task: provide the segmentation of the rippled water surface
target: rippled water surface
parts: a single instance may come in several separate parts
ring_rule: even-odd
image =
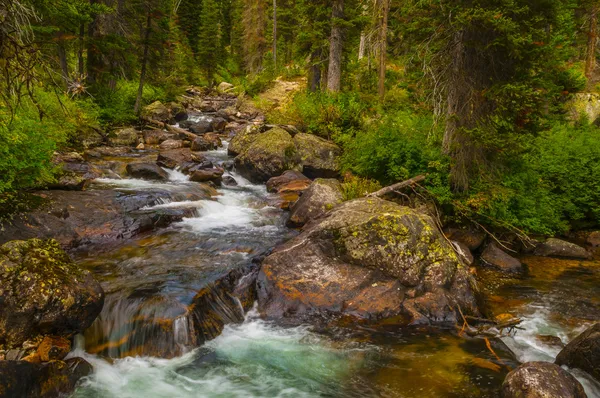
[[[528,275],[516,279],[506,278],[486,270],[480,270],[480,277],[487,293],[489,310],[496,316],[506,312],[522,317],[524,329],[513,336],[494,341],[458,337],[456,330],[353,330],[314,330],[309,326],[288,328],[261,320],[253,310],[241,322],[228,325],[220,336],[198,347],[190,340],[189,307],[197,293],[230,270],[250,264],[251,259],[296,234],[284,226],[285,214],[273,205],[264,187],[254,185],[233,173],[240,186],[221,188],[213,199],[196,199],[204,191],[178,171],[169,171],[169,183],[157,183],[131,179],[97,181],[97,187],[126,191],[166,190],[177,194],[175,200],[158,203],[153,207],[188,210],[189,216],[165,229],[138,237],[105,253],[80,253],[77,260],[101,280],[107,294],[105,307],[100,317],[78,342],[79,348],[72,355],[83,356],[94,365],[94,374],[84,380],[73,396],[94,398],[215,397],[497,397],[504,376],[521,361],[537,360],[552,361],[560,349],[540,340],[540,335],[556,336],[567,342],[588,325],[600,319],[600,265],[596,262],[581,262],[527,258]],[[577,373],[590,397],[600,397],[600,388]],[[206,154],[217,164],[227,160],[226,150]]]

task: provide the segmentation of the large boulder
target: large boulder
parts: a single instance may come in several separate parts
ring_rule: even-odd
[[[228,156],[236,156],[240,154],[246,150],[258,137],[262,132],[262,126],[256,125],[250,125],[245,128],[237,133],[231,140],[228,147]]]
[[[151,104],[143,108],[141,114],[141,118],[148,120],[152,120],[167,123],[171,120],[171,114],[167,106],[163,104],[159,101],[156,101]]]
[[[311,134],[297,133],[293,139],[300,157],[303,169],[303,174],[312,179],[317,178],[335,178],[339,176],[340,167],[339,158],[342,152],[340,147],[331,142]]]
[[[156,164],[148,163],[131,163],[126,166],[127,173],[130,177],[148,180],[163,181],[167,181],[169,177],[168,173],[164,171],[161,167]]]
[[[489,244],[488,244],[481,256],[481,260],[486,264],[490,266],[498,269],[505,272],[521,272],[523,269],[522,263],[517,259],[511,256],[505,252],[494,242]]]
[[[506,377],[502,387],[502,398],[588,398],[581,384],[571,374],[554,364],[543,362],[528,362],[511,371]]]
[[[55,361],[41,364],[31,363],[24,361],[0,361],[0,398],[16,398],[20,397],[37,398],[51,398],[64,396],[71,393],[80,379],[92,373],[93,369],[89,363],[81,358],[72,358],[65,361]]]
[[[138,144],[138,137],[139,131],[133,128],[127,128],[121,129],[116,131],[109,136],[109,144],[113,146],[127,146],[136,147]]]
[[[487,235],[485,232],[473,229],[469,229],[449,228],[446,232],[447,237],[451,240],[459,242],[465,245],[469,250],[473,251],[478,249],[483,243]]]
[[[348,317],[353,322],[376,323],[380,321],[399,325],[456,322],[459,305],[464,314],[477,314],[474,279],[438,230],[433,219],[410,208],[377,198],[363,198],[340,204],[317,222],[307,225],[300,235],[274,250],[263,262],[257,285],[260,311],[268,318],[286,318],[303,322],[308,318],[336,316]]]
[[[288,226],[293,227],[300,227],[308,222],[321,216],[343,201],[342,187],[339,181],[332,179],[316,179],[302,195],[298,201],[292,207],[290,217],[288,221]]]
[[[258,135],[250,146],[235,158],[236,171],[244,177],[255,183],[266,182],[272,177],[281,175],[284,171],[299,168],[299,160],[293,140],[290,134],[281,128],[274,128],[266,132]]]
[[[25,241],[11,241],[0,246],[0,341],[10,346],[21,345],[24,341],[46,334],[69,336],[81,332],[91,325],[102,309],[104,296],[102,288],[89,272],[79,268],[60,247],[57,241],[51,240],[45,241],[36,239]]]
[[[576,93],[568,103],[566,104],[569,116],[574,121],[578,121],[584,115],[591,124],[597,121],[600,115],[600,95],[596,93]]]
[[[208,151],[213,150],[218,148],[218,144],[219,143],[214,140],[207,139],[205,136],[199,136],[192,142],[191,146],[191,150],[194,151]]]
[[[565,347],[559,354],[555,360],[558,365],[565,365],[571,368],[577,368],[583,370],[600,382],[600,324],[599,322],[582,333]]]
[[[268,179],[266,186],[268,192],[278,192],[280,188],[293,182],[305,181],[309,181],[308,177],[305,176],[300,172],[296,170],[287,170],[282,175]]]
[[[592,255],[584,248],[575,244],[554,238],[550,238],[543,243],[536,247],[534,254],[538,256],[549,257],[557,257],[581,259],[591,259]]]
[[[162,130],[146,130],[142,133],[143,135],[144,143],[148,145],[158,145],[169,139],[174,138],[174,135],[166,132]]]
[[[158,156],[157,160],[157,164],[162,167],[173,169],[179,168],[191,163],[203,163],[206,159],[201,155],[192,153],[192,151],[188,148],[180,148],[177,149],[161,151]]]

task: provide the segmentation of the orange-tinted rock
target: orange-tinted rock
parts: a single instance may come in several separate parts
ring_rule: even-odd
[[[60,360],[64,359],[71,349],[71,344],[69,340],[65,338],[61,337],[51,336],[46,336],[38,348],[37,352],[41,360],[41,361],[45,362],[53,360]]]
[[[523,269],[522,263],[517,259],[511,256],[498,247],[496,243],[492,242],[493,243],[488,244],[481,257],[481,260],[488,265],[496,268],[501,270],[505,272],[521,272]]]
[[[485,232],[473,229],[466,229],[450,228],[446,233],[447,237],[452,240],[459,242],[465,245],[472,251],[478,249],[483,243],[486,237],[487,236]]]
[[[310,186],[310,180],[300,172],[296,170],[287,170],[282,175],[268,179],[266,186],[268,192],[279,192],[280,188],[294,182],[299,183],[302,181],[308,182]]]
[[[334,179],[315,179],[291,209],[291,213],[288,222],[288,226],[293,227],[300,227],[313,220],[318,218],[332,209],[343,201],[342,188],[340,182]]]
[[[529,362],[520,366],[508,374],[502,386],[502,398],[559,398],[586,398],[587,396],[581,384],[570,374],[557,365],[545,362]]]

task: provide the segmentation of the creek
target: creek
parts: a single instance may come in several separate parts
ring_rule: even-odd
[[[80,250],[74,255],[77,262],[94,273],[107,293],[106,303],[100,316],[84,335],[78,336],[72,356],[82,356],[94,366],[94,373],[83,380],[72,398],[206,397],[496,397],[505,375],[521,361],[537,360],[552,361],[560,349],[538,336],[554,335],[566,343],[586,327],[600,320],[600,262],[523,258],[528,267],[527,277],[507,278],[486,270],[481,271],[488,299],[487,304],[494,314],[509,312],[524,319],[523,330],[487,346],[484,340],[459,337],[455,330],[425,329],[324,329],[309,325],[290,327],[262,320],[255,308],[245,311],[243,303],[218,288],[218,281],[233,271],[251,266],[253,259],[298,233],[285,227],[285,213],[273,205],[273,200],[262,185],[253,185],[234,172],[230,172],[240,185],[233,187],[221,187],[214,199],[186,199],[198,192],[198,186],[178,171],[169,171],[170,181],[161,183],[130,179],[100,179],[90,188],[134,192],[164,190],[171,192],[174,200],[166,200],[155,206],[187,209],[187,218],[162,230],[140,235],[102,252]],[[200,291],[209,299],[201,304],[227,323],[223,328],[213,328],[213,320],[203,320],[207,330],[196,330]],[[600,386],[576,373],[590,397],[600,397]],[[217,165],[228,161],[226,148],[204,154]]]

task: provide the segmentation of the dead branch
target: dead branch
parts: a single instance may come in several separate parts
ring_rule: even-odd
[[[408,180],[398,183],[385,187],[380,190],[375,192],[368,195],[368,197],[380,197],[392,192],[394,192],[402,189],[419,183],[424,181],[426,177],[425,175],[419,175]]]

